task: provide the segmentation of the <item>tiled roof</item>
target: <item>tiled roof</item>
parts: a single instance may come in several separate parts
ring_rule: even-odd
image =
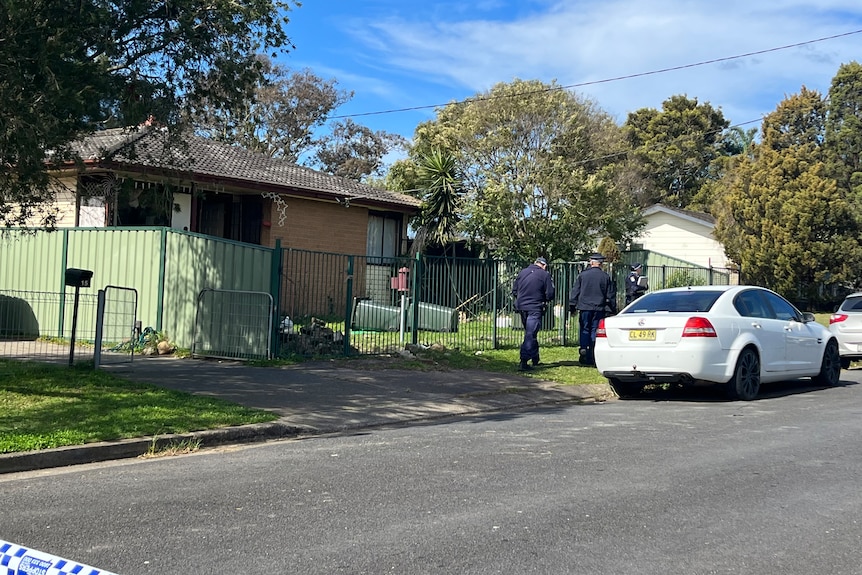
[[[168,134],[162,129],[145,127],[140,129],[111,129],[98,132],[75,144],[75,149],[85,161],[100,163],[105,161],[138,168],[152,168],[182,172],[191,176],[206,176],[209,180],[218,179],[290,188],[296,190],[311,192],[318,196],[330,196],[334,199],[356,201],[368,200],[373,202],[415,208],[420,205],[420,200],[405,194],[379,189],[351,180],[327,174],[259,153],[196,136],[185,137],[184,144],[169,145]]]

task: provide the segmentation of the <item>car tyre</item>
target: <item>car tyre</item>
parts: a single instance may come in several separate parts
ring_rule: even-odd
[[[609,384],[617,395],[621,398],[629,398],[637,396],[642,390],[643,386],[637,383],[629,382],[624,382],[615,378],[609,378]]]
[[[838,385],[840,378],[840,373],[842,366],[842,361],[839,354],[837,342],[833,339],[828,342],[824,351],[819,374],[814,379],[818,385],[832,387]]]
[[[727,394],[730,399],[748,401],[753,400],[758,395],[761,383],[760,374],[760,361],[756,352],[751,348],[745,348],[739,356],[733,376],[727,385]]]

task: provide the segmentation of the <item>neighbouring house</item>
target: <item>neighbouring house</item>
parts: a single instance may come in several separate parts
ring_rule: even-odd
[[[102,227],[165,226],[270,247],[280,240],[283,247],[382,258],[399,256],[407,252],[408,219],[419,211],[420,200],[404,194],[374,188],[358,182],[323,173],[262,154],[192,135],[176,142],[164,128],[145,125],[137,128],[101,130],[74,145],[84,164],[71,164],[58,175],[62,188],[57,192],[58,227]]]
[[[734,267],[725,254],[723,245],[714,238],[713,233],[715,221],[711,215],[705,213],[673,208],[658,203],[644,210],[643,215],[647,223],[639,237],[634,240],[632,248],[662,254],[706,268],[730,268]]]

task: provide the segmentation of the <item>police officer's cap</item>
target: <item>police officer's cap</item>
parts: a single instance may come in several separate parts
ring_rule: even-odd
[[[634,271],[640,270],[642,268],[642,264],[640,263],[633,263],[630,267],[631,270]]]
[[[537,257],[534,263],[540,264],[546,266],[547,266],[547,262],[545,258],[541,257]]]
[[[596,261],[603,262],[605,261],[605,257],[600,253],[595,253],[591,254],[589,258],[592,261]]]

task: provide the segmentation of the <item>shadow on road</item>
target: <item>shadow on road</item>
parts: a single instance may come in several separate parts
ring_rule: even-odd
[[[733,400],[728,399],[721,385],[690,386],[673,385],[661,386],[654,386],[646,388],[637,396],[621,399],[621,401],[646,401],[663,402],[667,401],[684,402],[728,402]],[[783,397],[831,389],[829,386],[816,385],[811,379],[797,379],[781,382],[763,384],[755,401],[763,399]],[[842,378],[837,388],[859,385],[858,381],[845,377],[842,372]]]

